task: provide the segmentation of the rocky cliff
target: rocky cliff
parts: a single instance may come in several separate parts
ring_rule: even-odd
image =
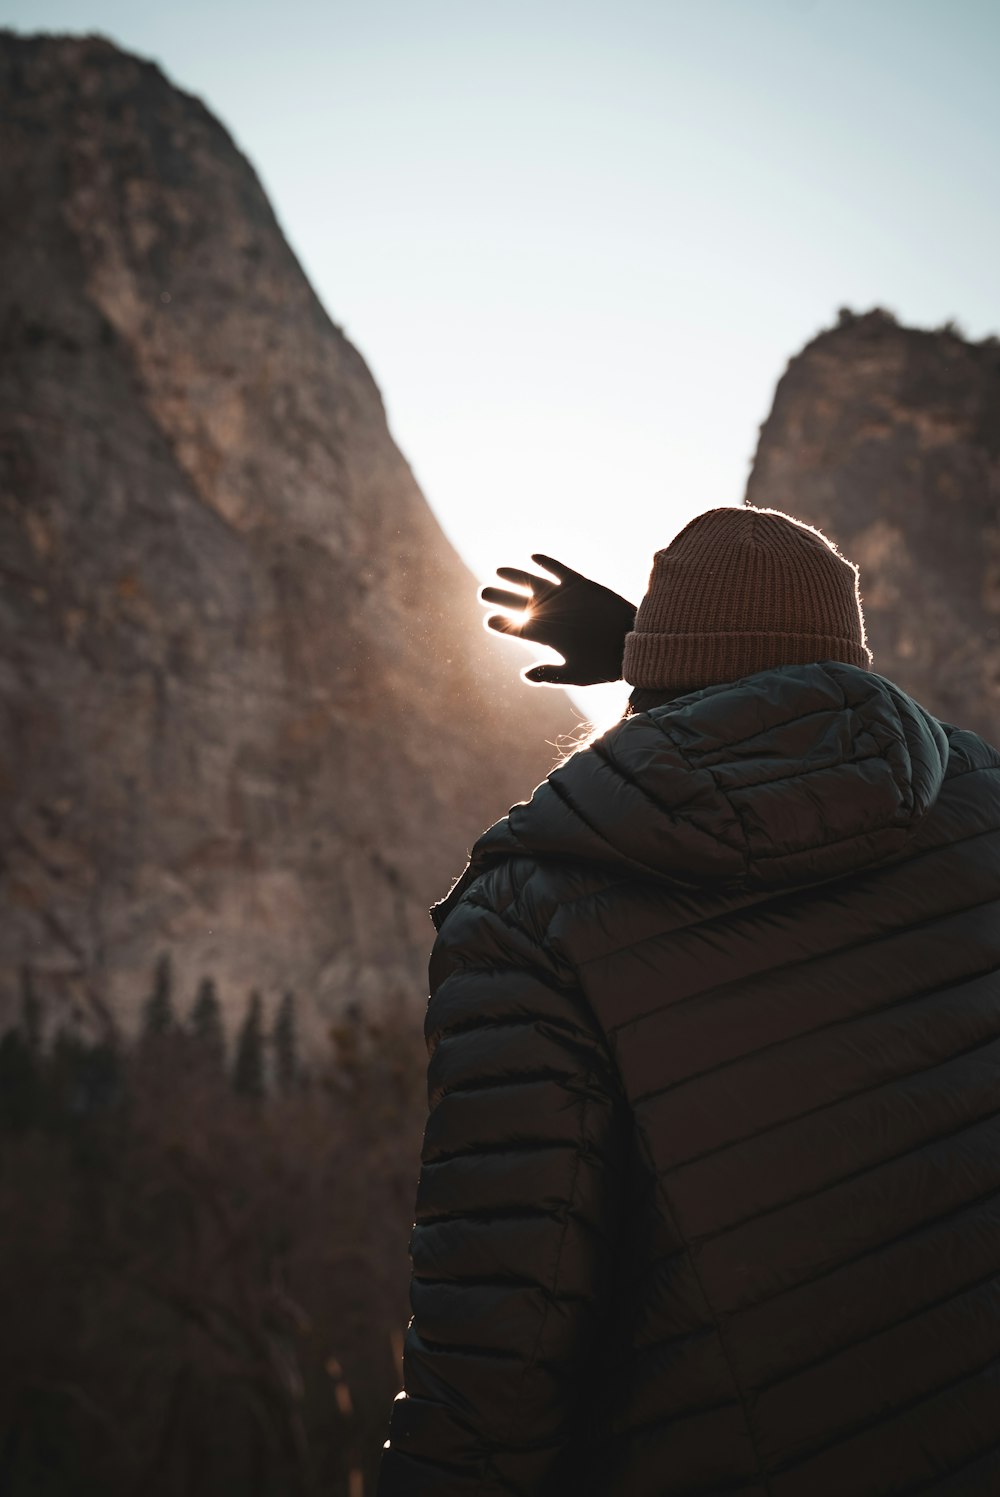
[[[777,507],[825,529],[861,568],[863,598],[876,670],[900,683],[942,717],[1000,741],[1000,343],[994,338],[975,345],[949,329],[929,333],[903,327],[877,310],[861,317],[843,313],[839,327],[821,334],[788,364],[762,432],[746,496],[752,504]]]
[[[151,66],[100,40],[2,36],[0,58],[5,140],[0,160],[0,706],[0,833],[3,847],[0,1003],[10,1003],[24,966],[53,1003],[109,1009],[130,1023],[158,951],[171,952],[181,996],[211,973],[231,1005],[294,988],[315,1030],[346,1002],[421,1004],[431,928],[426,909],[460,870],[470,841],[551,768],[554,742],[577,724],[562,694],[526,691],[517,678],[518,653],[482,631],[473,579],[446,542],[389,434],[379,392],[358,353],[325,315],[281,233],[255,174],[216,119]]]

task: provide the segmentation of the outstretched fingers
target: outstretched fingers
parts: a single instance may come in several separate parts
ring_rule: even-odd
[[[488,618],[486,622],[489,629],[499,633],[519,637],[521,633],[521,623],[507,615],[493,615]]]
[[[529,642],[551,645],[550,629],[546,622],[530,611],[526,611],[521,617],[515,619],[508,615],[493,615],[487,621],[488,627],[498,632]]]
[[[520,568],[499,566],[495,569],[500,578],[530,592],[535,592],[540,589],[551,588],[553,584],[550,578],[534,575]]]
[[[531,599],[520,593],[513,593],[494,587],[483,587],[480,592],[480,599],[482,603],[513,610],[522,610],[531,605]]]
[[[563,583],[571,581],[579,580],[581,575],[567,565],[553,558],[540,553],[533,553],[531,560],[551,573]]]

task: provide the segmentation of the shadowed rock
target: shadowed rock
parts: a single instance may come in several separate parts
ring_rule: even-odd
[[[2,36],[0,66],[7,129],[0,164],[0,566],[0,809],[3,853],[0,1005],[13,1000],[19,967],[30,967],[42,992],[82,1007],[104,1002],[131,1024],[159,950],[169,950],[182,993],[211,972],[231,1013],[254,987],[272,999],[294,988],[311,1029],[346,1002],[420,1004],[432,930],[425,911],[460,869],[469,843],[552,767],[553,743],[577,723],[562,694],[531,693],[518,682],[519,653],[482,631],[473,579],[446,541],[388,432],[380,395],[361,357],[324,313],[281,233],[255,175],[218,121],[153,67],[100,40]]]
[[[1000,345],[995,338],[973,345],[950,329],[930,333],[901,327],[883,312],[856,317],[844,312],[839,327],[821,334],[788,364],[762,432],[745,499],[752,504],[779,508],[825,529],[861,568],[863,597],[876,670],[895,680],[943,718],[1000,741]]]

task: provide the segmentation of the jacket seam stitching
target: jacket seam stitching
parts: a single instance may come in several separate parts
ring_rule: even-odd
[[[718,843],[718,838],[698,825],[696,813],[670,806],[646,787],[611,753],[597,742],[593,747],[596,756],[670,821],[682,823],[697,832],[702,839]],[[672,744],[683,763],[683,769],[694,779],[710,779],[715,783],[711,766],[697,767],[689,763],[680,747]]]
[[[585,1095],[581,1109],[578,1133],[579,1146],[576,1150],[570,1180],[567,1204],[552,1274],[551,1288],[546,1291],[546,1302],[529,1356],[522,1371],[512,1409],[511,1418],[502,1442],[503,1447],[509,1446],[512,1434],[516,1425],[525,1383],[534,1365],[548,1318],[551,1301],[548,1295],[556,1291],[563,1253],[571,1219],[581,1161],[583,1137],[587,1112],[590,1104],[590,1097]],[[482,1497],[482,1478],[480,1476],[474,1497]]]
[[[633,1106],[644,1105],[682,1087],[790,1044],[796,1045],[831,1030],[864,1022],[929,998],[955,992],[1000,972],[1000,962],[994,961],[990,965],[948,982],[943,988],[940,982],[846,1017],[842,1016],[808,1030],[794,1032],[669,1083],[665,1086],[636,1096]],[[1000,1029],[988,1038],[967,1046],[943,1058],[856,1089],[772,1122],[741,1136],[737,1143],[748,1142],[770,1131],[802,1120],[826,1109],[875,1091],[884,1086],[909,1079],[947,1064],[1000,1039]],[[678,1161],[670,1170],[697,1163],[729,1147],[731,1143],[723,1143]]]
[[[913,923],[866,935],[857,940],[804,957],[798,956],[788,961],[764,969],[749,976],[765,975],[769,976],[814,962],[822,962],[879,942],[898,938],[919,929],[924,929],[1000,902],[1000,894],[994,894],[988,898],[961,905]],[[595,961],[602,960],[677,931],[684,935],[700,926],[668,928],[626,944],[612,952],[579,960],[580,969]],[[705,998],[709,994],[741,981],[735,978],[708,988],[703,988],[675,1000],[669,1007],[675,1009]],[[661,1011],[666,1005],[660,1005],[624,1020],[608,1029],[609,1034],[617,1034],[627,1027]],[[993,835],[1000,835],[999,828],[994,830]]]
[[[991,1443],[960,1462],[957,1466],[951,1467],[945,1475],[949,1478],[960,1473],[977,1462],[1000,1452],[1000,1439]],[[915,1497],[922,1492],[929,1492],[940,1484],[941,1474],[937,1473],[929,1478],[921,1478],[917,1484],[906,1488],[900,1497]]]
[[[698,931],[717,922],[728,922],[734,913],[749,911],[779,896],[783,892],[775,887],[743,892],[745,899],[736,909],[726,908],[690,923],[674,923],[619,946],[577,959],[576,965],[580,968],[612,957],[641,944],[659,939],[666,935]],[[953,840],[934,844],[916,851],[906,859],[906,866],[940,853],[946,853],[983,837],[1000,835],[1000,824]],[[628,885],[637,876],[632,872],[623,874],[560,903],[555,914],[573,911],[578,904]],[[849,875],[841,874],[833,878],[820,881],[815,887],[820,889],[843,881]],[[716,892],[723,898],[732,898],[732,891],[720,886],[707,891],[703,886],[700,892]],[[894,865],[888,861],[883,865],[873,864],[871,871],[877,873],[883,868],[887,871]],[[657,883],[670,883],[658,875]],[[684,892],[691,892],[691,886],[684,885]]]
[[[722,751],[728,751],[760,738],[771,736],[785,728],[819,715],[837,715],[847,709],[855,717],[860,708],[872,701],[878,693],[874,690],[869,691],[855,703],[848,701],[842,685],[838,682],[841,698],[840,706],[828,705],[798,713],[770,724],[738,739],[726,742]],[[683,755],[698,752],[690,746],[686,749],[679,743],[675,732],[668,731],[669,720],[674,714],[669,711],[654,718],[651,710],[647,714],[665,738]],[[706,754],[719,750],[704,750]]]
[[[911,1157],[933,1149],[962,1134],[993,1123],[1000,1117],[1000,1106],[970,1120],[965,1120],[958,1126],[911,1145],[892,1155],[796,1194],[787,1200],[740,1218],[733,1222],[706,1233],[693,1234],[692,1239],[700,1248],[743,1228],[848,1185],[866,1178]]]
[[[995,1267],[988,1274],[982,1275],[938,1298],[927,1302],[879,1327],[874,1331],[858,1337],[823,1354],[798,1365],[791,1370],[756,1387],[755,1394],[761,1396],[837,1358],[919,1319],[923,1315],[936,1311],[967,1295],[973,1295],[986,1286],[1000,1279],[1000,1268]]]
[[[583,814],[564,786],[551,777],[548,782],[556,796],[576,818],[595,836],[606,846],[612,849],[616,863],[623,863],[647,877],[662,878],[662,874],[652,865],[622,853],[615,843]]]
[[[740,1398],[736,1396],[715,1400],[710,1403],[695,1404],[680,1406],[666,1413],[642,1419],[632,1424],[623,1424],[621,1428],[615,1430],[616,1437],[630,1439],[636,1435],[660,1427],[677,1419],[689,1419],[726,1410],[740,1408]],[[707,1328],[711,1334],[717,1334],[714,1327]],[[719,1489],[713,1489],[717,1497]],[[726,1492],[733,1490],[727,1486]]]
[[[625,869],[585,891],[557,903],[541,938],[545,940],[557,915],[576,909],[577,905],[628,884],[638,876],[671,889],[706,892],[705,882],[679,880],[648,865],[618,854],[614,844],[581,816],[572,800],[560,790],[559,797],[576,816],[607,845],[616,851],[616,864],[625,864]],[[726,909],[686,925],[669,925],[621,946],[577,959],[578,967],[609,958],[622,951],[677,931],[686,932],[698,930],[717,921],[728,921],[734,911]],[[939,853],[945,853],[981,838],[1000,834],[1000,824],[965,836],[919,848],[905,858],[906,866]],[[767,887],[759,890],[742,890],[745,899],[738,909],[749,910],[781,893],[779,888]],[[474,883],[498,864],[513,857],[541,858],[521,842],[524,852],[499,854],[476,872]],[[975,773],[999,773],[1000,765],[978,766],[947,776],[945,783],[950,785]],[[736,878],[729,876],[710,882],[708,892],[731,898]],[[888,871],[901,860],[895,854],[871,864],[871,872]],[[821,888],[840,882],[848,875],[840,874],[816,881],[814,887]],[[471,898],[463,892],[462,901],[492,912],[492,907]],[[597,859],[584,860],[603,868]],[[801,856],[801,852],[774,856]],[[820,846],[833,846],[837,843],[827,843]]]
[[[882,1409],[879,1414],[852,1425],[835,1436],[794,1459],[773,1467],[771,1474],[777,1476],[783,1475],[811,1461],[844,1443],[877,1428],[890,1425],[924,1404],[928,1403],[953,1389],[976,1379],[993,1366],[1000,1366],[1000,1353],[995,1352],[983,1362],[910,1399],[888,1411]]]
[[[895,1248],[910,1238],[934,1229],[950,1218],[974,1211],[991,1200],[1000,1200],[1000,1181],[995,1180],[987,1190],[909,1226],[903,1231],[872,1245],[853,1255],[794,1282],[784,1285],[760,1298],[735,1305],[729,1313],[733,1315],[766,1307],[786,1295],[811,1286],[850,1268],[866,1259]]]
[[[706,1291],[690,1240],[680,1227],[669,1193],[663,1181],[656,1174],[645,1135],[641,1134],[644,1152],[647,1156],[647,1166],[656,1178],[657,1190],[675,1234],[682,1244],[703,1302],[711,1318],[739,1404],[758,1473],[768,1497],[773,1497],[771,1483],[759,1447],[751,1416],[748,1397],[738,1376],[722,1323],[722,1318]]]
[[[768,788],[805,779],[811,776],[852,769],[856,766],[877,760],[886,763],[894,783],[898,785],[898,779],[884,753],[876,747],[874,751],[848,760],[841,759],[822,764],[807,765],[794,771],[767,778],[754,779],[730,786],[722,785],[714,771],[724,771],[728,766],[724,764],[708,766],[697,772],[712,775],[719,790],[728,799],[731,794],[752,792],[761,788]]]

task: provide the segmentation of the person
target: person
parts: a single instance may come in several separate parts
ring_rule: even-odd
[[[855,569],[819,531],[773,510],[715,508],[693,519],[657,557],[639,609],[545,557],[554,579],[501,570],[521,591],[482,597],[523,610],[500,628],[562,647],[564,664],[534,669],[566,681],[611,668],[634,687],[629,714],[560,767],[476,843],[468,869],[437,909],[427,1020],[429,1107],[412,1239],[412,1316],[377,1497],[722,1497],[874,1497],[1000,1493],[1000,754],[973,733],[944,723],[871,667]]]

